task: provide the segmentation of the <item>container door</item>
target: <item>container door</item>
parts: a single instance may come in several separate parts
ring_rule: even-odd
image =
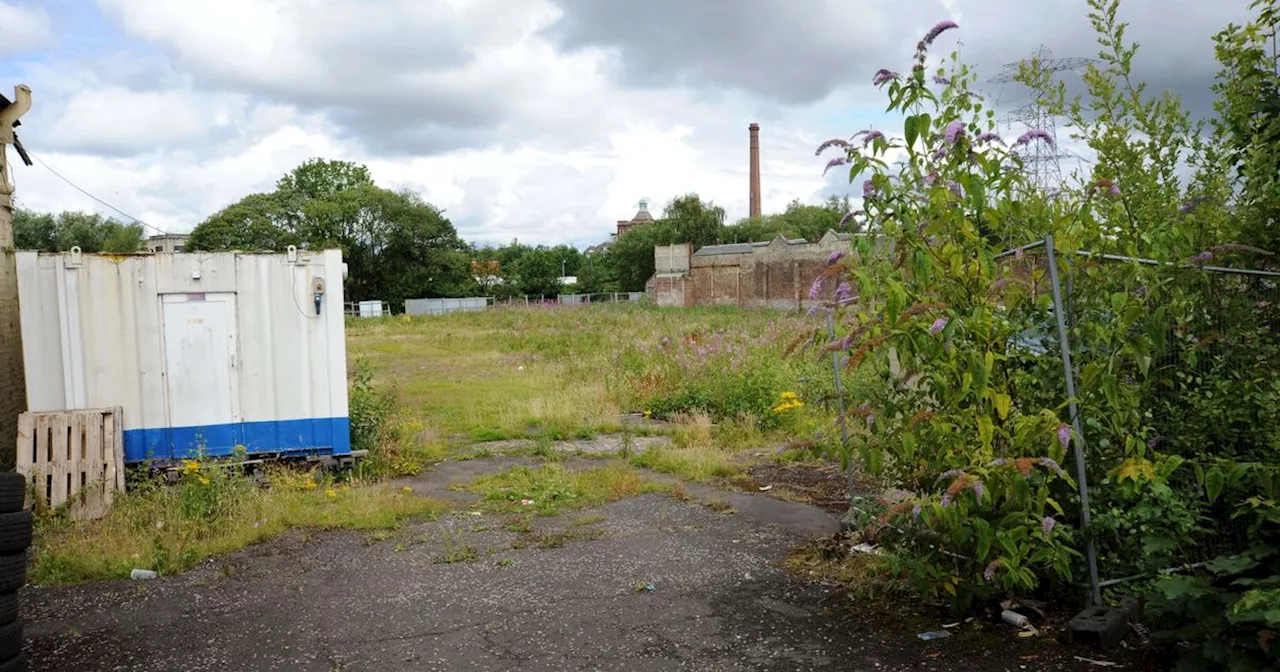
[[[220,443],[230,440],[239,419],[236,366],[235,295],[231,293],[166,295],[162,297],[163,334],[168,415],[171,428],[205,428],[209,439]],[[185,452],[189,447],[181,444],[186,433],[179,430],[173,434],[175,453]],[[225,446],[209,445],[216,453]]]

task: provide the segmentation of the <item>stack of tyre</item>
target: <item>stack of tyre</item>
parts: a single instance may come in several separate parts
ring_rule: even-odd
[[[4,472],[0,474],[0,672],[22,672],[28,669],[26,660],[22,653],[23,631],[19,613],[19,601],[18,590],[26,584],[27,552],[32,540],[32,512],[25,509],[27,481],[20,473]]]

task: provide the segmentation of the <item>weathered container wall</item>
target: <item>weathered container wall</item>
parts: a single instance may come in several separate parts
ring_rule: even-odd
[[[341,252],[329,250],[295,255],[225,253],[118,256],[18,253],[18,271],[28,399],[32,412],[120,406],[123,410],[126,461],[229,454],[239,445],[251,452],[342,454],[350,452],[346,373]]]

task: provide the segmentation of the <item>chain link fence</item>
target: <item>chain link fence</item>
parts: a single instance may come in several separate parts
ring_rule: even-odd
[[[1064,255],[1048,238],[998,255],[1009,281],[1024,283],[1040,307],[1035,324],[1011,344],[1011,352],[1043,387],[1035,392],[1046,396],[1057,386],[1072,430],[1080,504],[1079,522],[1086,531],[1091,596],[1096,603],[1104,587],[1196,567],[1221,554],[1243,551],[1249,540],[1246,525],[1232,514],[1250,493],[1213,480],[1231,463],[1252,463],[1280,474],[1280,301],[1280,272],[1211,265],[1212,251],[1178,264],[1078,250]],[[1144,436],[1133,436],[1134,427],[1150,428]]]

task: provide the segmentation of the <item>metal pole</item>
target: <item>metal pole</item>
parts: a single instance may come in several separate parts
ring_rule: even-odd
[[[29,110],[31,102],[30,89],[23,84],[15,88],[13,101],[0,108],[0,470],[11,470],[16,461],[17,417],[27,410],[27,400],[21,329],[19,319],[19,299],[16,254],[12,223],[12,197],[15,187],[10,179],[7,158],[8,146],[17,144],[13,129],[18,119]]]
[[[843,450],[848,447],[848,431],[845,410],[845,402],[840,369],[839,350],[832,350],[832,358],[833,374],[837,400],[838,419],[841,435],[841,446]],[[849,499],[852,504],[854,493],[854,464],[851,454],[848,459],[847,472],[847,482]],[[829,339],[834,342],[835,336],[833,312],[828,312],[826,318]]]
[[[1053,239],[1051,234],[1044,239],[1044,246],[1046,251],[1061,357],[1064,373],[1069,415],[1073,429],[1077,479],[1081,503],[1081,512],[1086,544],[1086,556],[1090,578],[1090,598],[1093,605],[1101,605],[1101,599],[1096,550],[1090,529],[1091,519],[1085,457],[1084,453],[1085,439],[1082,427],[1082,421],[1077,404],[1070,344],[1065,315],[1066,308],[1062,295]]]

